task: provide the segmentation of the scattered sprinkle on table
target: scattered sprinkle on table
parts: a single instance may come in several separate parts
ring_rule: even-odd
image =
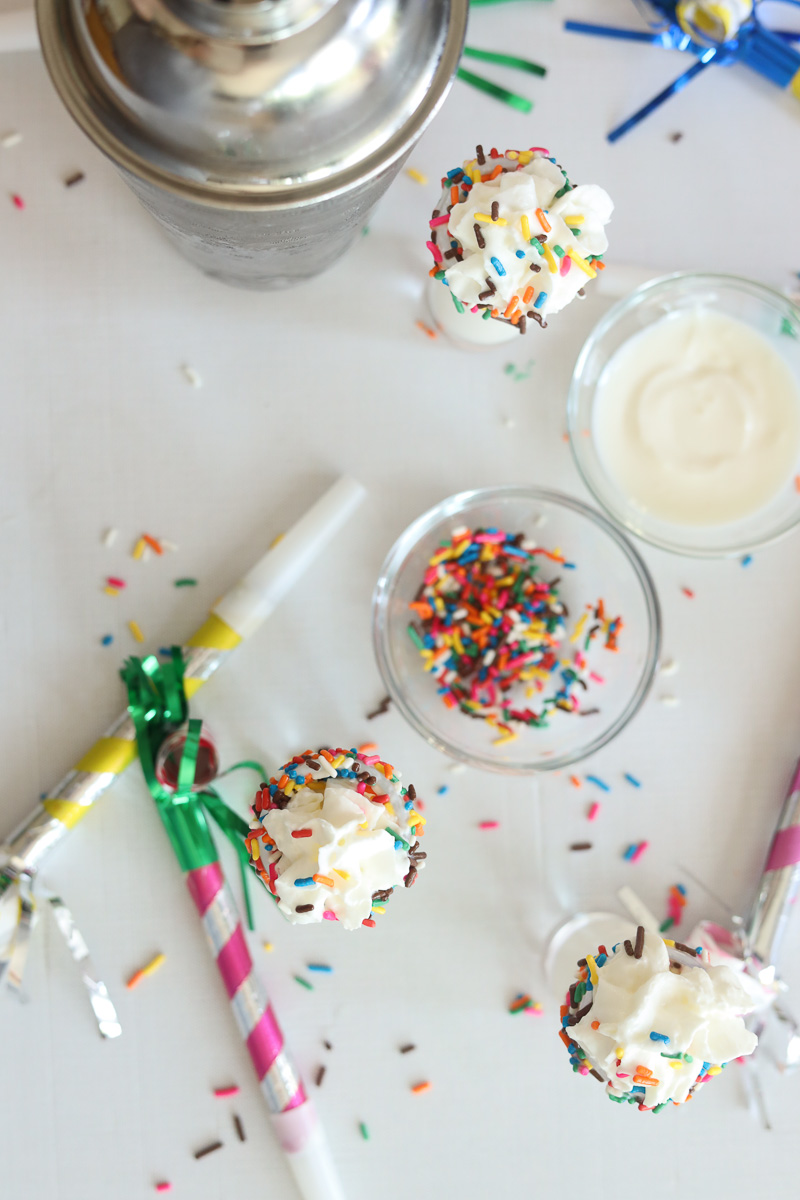
[[[593,843],[589,842],[580,842],[578,843],[574,843],[569,846],[571,851],[584,851],[589,850],[593,848]]]
[[[104,532],[102,536],[102,543],[107,548],[111,548],[117,539],[119,531],[116,527],[109,527]]]
[[[9,131],[0,138],[0,146],[5,149],[9,149],[13,148],[21,143],[23,139],[23,135],[17,131]]]
[[[641,788],[641,783],[636,777],[629,773],[624,773],[624,779],[631,784],[634,788]]]
[[[175,588],[193,587],[197,586],[197,580],[190,577],[175,579],[174,584]]]
[[[112,644],[114,640],[113,635],[109,634],[105,634],[101,639],[101,644],[104,646],[108,646]]]
[[[115,589],[119,590],[123,589],[127,586],[126,581],[118,577],[107,577],[106,584]]]
[[[574,775],[570,775],[569,778],[570,782],[574,787],[579,788],[582,786],[582,781],[578,777]]]
[[[144,635],[138,623],[134,620],[130,620],[128,623],[129,630],[137,643],[143,643],[145,639]]]
[[[422,1081],[410,1087],[412,1094],[416,1095],[424,1093],[431,1089],[432,1085],[429,1081]]]
[[[371,720],[379,716],[384,714],[388,711],[391,704],[391,697],[386,695],[379,703],[376,709],[367,714],[366,720]]]
[[[246,1137],[244,1128],[240,1117],[238,1114],[233,1114],[233,1121],[238,1137],[241,1142],[246,1142]]]
[[[599,802],[595,801],[590,805],[587,814],[587,819],[590,821],[594,821],[598,815],[601,807]]]
[[[413,1051],[416,1049],[416,1044],[409,1043],[402,1045],[399,1049],[399,1053],[404,1055]]]
[[[325,1039],[322,1043],[326,1050],[332,1051],[333,1047],[329,1040]]]
[[[188,383],[194,388],[199,389],[203,383],[202,377],[197,370],[188,364],[185,363],[181,365],[181,370]]]
[[[685,586],[681,586],[681,592],[689,598],[694,598],[695,594],[693,590]]]
[[[266,941],[262,942],[262,947],[266,952],[270,952],[274,950],[274,946],[273,943]]]
[[[483,830],[495,829],[499,827],[499,822],[496,820],[486,820],[479,822],[479,828]]]
[[[169,1191],[173,1188],[171,1182],[167,1181],[160,1181],[155,1184],[155,1191],[159,1193],[164,1193]]]
[[[630,844],[625,851],[623,856],[624,860],[634,863],[637,862],[649,847],[649,841],[641,841],[643,842]]]
[[[415,323],[416,327],[426,335],[429,339],[434,340],[438,337],[437,332],[430,326],[421,320],[417,320]]]
[[[24,201],[22,197],[18,194],[12,193],[10,197],[14,206],[19,210],[24,210],[26,206]]]
[[[659,669],[660,673],[664,675],[669,676],[676,674],[679,669],[679,664],[677,660],[671,659],[666,659],[660,664]]]
[[[446,794],[449,790],[448,786],[444,785],[440,785],[437,789],[437,795],[442,795]]]
[[[753,558],[752,554],[745,554],[740,561],[742,567],[747,567],[752,564]]]
[[[590,774],[586,774],[585,779],[589,782],[598,787],[605,792],[611,792],[611,787],[605,781],[594,775]]]
[[[324,1064],[319,1066],[315,1075],[315,1079],[314,1081],[316,1086],[320,1087],[323,1081],[327,1069]]]
[[[321,973],[332,973],[333,969],[330,965],[319,963],[310,963],[306,965],[308,970]]]
[[[213,1094],[216,1098],[223,1098],[238,1095],[240,1091],[239,1085],[232,1084],[214,1089]]]
[[[406,175],[420,185],[425,186],[428,184],[428,177],[418,170],[412,167],[406,168]]]
[[[680,702],[679,698],[670,694],[666,694],[661,697],[661,702],[664,706],[671,707],[675,707],[679,706]]]
[[[308,990],[313,990],[313,985],[302,977],[298,975],[294,975],[293,977],[296,982],[303,987]]]
[[[796,475],[798,476],[795,476],[795,490],[799,492],[800,492],[800,475]]]
[[[370,1135],[369,1130],[365,1122],[359,1122],[359,1128],[362,1138],[366,1141],[370,1139]]]
[[[669,134],[669,140],[674,144],[676,144],[682,140],[684,136],[683,132],[677,131]]]
[[[77,171],[66,177],[64,181],[65,187],[70,188],[82,182],[85,178],[85,174],[81,171]]]
[[[201,1159],[210,1154],[222,1148],[223,1144],[220,1140],[215,1142],[211,1143],[194,1153],[194,1158],[197,1160]]]
[[[145,978],[153,974],[162,967],[166,960],[166,955],[162,953],[158,953],[146,965],[135,972],[128,980],[125,987],[129,990],[134,988]]]
[[[366,742],[361,744],[357,748],[359,753],[368,754],[378,753],[378,745],[374,742]]]
[[[516,995],[508,1008],[509,1014],[514,1015],[527,1010],[532,1007],[534,1003],[530,995],[526,993],[521,993]]]

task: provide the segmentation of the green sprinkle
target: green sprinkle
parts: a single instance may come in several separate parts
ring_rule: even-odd
[[[423,651],[425,648],[424,642],[419,635],[413,624],[409,624],[407,628],[408,633],[418,650]]]
[[[559,258],[563,258],[565,255],[565,251],[560,245],[554,244],[552,248],[554,252]]]
[[[370,1135],[369,1130],[365,1122],[360,1122],[359,1127],[360,1132],[363,1140],[367,1141],[370,1139]]]
[[[361,233],[361,237],[366,236],[368,235],[370,231],[370,227],[367,225],[362,228]]]
[[[573,189],[571,183],[567,180],[564,186],[560,190],[555,193],[554,199],[558,199],[569,193]]]
[[[298,975],[293,976],[296,982],[308,990],[313,990],[313,985],[302,977]]]
[[[625,1097],[621,1096],[617,1096],[607,1091],[608,1098],[614,1102],[618,1103],[622,1103],[625,1101]]]
[[[797,333],[791,320],[784,317],[781,322],[780,333],[796,339],[797,337]]]
[[[451,290],[450,295],[455,307],[457,312],[462,313],[465,311],[464,305]]]
[[[571,233],[575,236],[580,236],[582,230],[579,228],[568,227]]]
[[[463,68],[458,68],[457,77],[464,82],[524,113],[530,113],[533,107],[533,102]]]
[[[488,308],[484,310],[482,315],[482,319],[486,320],[491,318],[491,310]]]
[[[529,60],[512,55],[481,50],[466,46],[463,50],[463,56],[499,65],[513,67],[541,77],[546,75],[546,68]]]
[[[659,932],[663,933],[669,930],[673,926],[674,922],[674,917],[668,917],[660,924],[659,928]]]
[[[516,369],[513,363],[508,363],[504,368],[504,373],[507,375],[513,375]]]
[[[179,588],[184,587],[192,587],[197,586],[197,580],[193,578],[187,577],[174,580],[174,586]]]
[[[539,253],[543,256],[541,244],[535,236],[530,239],[530,244],[533,248],[537,249]]]

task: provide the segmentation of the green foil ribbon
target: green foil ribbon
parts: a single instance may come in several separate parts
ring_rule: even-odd
[[[180,647],[172,646],[170,660],[162,663],[154,654],[142,659],[131,657],[125,663],[120,673],[128,693],[128,709],[136,731],[138,753],[147,786],[153,798],[183,873],[215,863],[219,857],[208,822],[209,816],[235,848],[240,866],[248,928],[255,929],[248,887],[249,857],[243,840],[249,829],[248,823],[225,804],[215,789],[209,787],[194,792],[202,720],[190,719],[184,685],[184,661]],[[167,790],[157,779],[155,765],[160,746],[177,728],[187,722],[187,733],[178,770],[177,786],[174,792]],[[263,766],[255,760],[244,760],[227,769],[223,774],[242,768],[254,769],[265,780],[268,776]]]

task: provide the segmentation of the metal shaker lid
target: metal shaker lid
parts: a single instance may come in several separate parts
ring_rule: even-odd
[[[383,170],[406,151],[437,111],[454,76],[462,50],[469,0],[110,0],[37,0],[37,18],[46,65],[66,107],[91,139],[120,166],[153,183],[209,203],[256,208],[308,202],[345,190]]]

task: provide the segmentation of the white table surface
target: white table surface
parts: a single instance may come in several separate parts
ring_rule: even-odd
[[[499,482],[537,482],[584,496],[563,437],[565,387],[581,342],[608,302],[589,298],[509,350],[466,356],[415,330],[427,264],[424,233],[438,175],[475,146],[551,144],[575,178],[603,183],[616,200],[609,261],[746,273],[783,289],[800,267],[798,106],[747,71],[712,69],[615,147],[604,132],[689,64],[673,53],[564,34],[564,17],[634,19],[628,0],[558,0],[553,5],[517,3],[473,14],[470,43],[529,55],[550,67],[546,80],[485,69],[537,101],[527,118],[459,83],[410,162],[432,179],[427,189],[400,175],[362,239],[336,271],[289,294],[253,295],[212,284],[180,259],[62,109],[35,53],[0,60],[0,134],[17,128],[24,142],[0,153],[0,262],[2,270],[0,490],[2,833],[11,829],[122,708],[119,661],[136,650],[125,623],[135,617],[150,650],[189,634],[212,602],[344,470],[369,486],[370,501],[266,627],[200,695],[194,709],[214,726],[226,760],[373,737],[427,799],[429,869],[374,931],[351,935],[330,926],[293,929],[259,898],[253,950],[305,1075],[327,1062],[325,1083],[315,1094],[350,1200],[576,1194],[615,1197],[621,1187],[661,1200],[684,1188],[710,1195],[795,1197],[800,1079],[764,1074],[774,1132],[761,1131],[746,1111],[738,1070],[730,1069],[692,1106],[651,1119],[610,1106],[592,1082],[573,1078],[556,1032],[558,999],[548,994],[538,957],[544,937],[566,911],[586,903],[612,903],[617,886],[629,881],[660,917],[672,882],[688,884],[690,920],[726,913],[680,870],[685,866],[735,911],[749,903],[799,742],[800,539],[756,553],[753,563],[686,561],[644,549],[664,606],[665,652],[681,664],[676,677],[659,681],[632,726],[586,766],[614,784],[594,827],[584,822],[590,788],[575,791],[564,774],[543,781],[540,811],[532,782],[450,770],[393,712],[369,724],[364,716],[383,694],[368,636],[372,584],[394,536],[433,502],[458,489]],[[142,781],[133,768],[49,862],[44,877],[70,903],[117,1004],[125,1034],[113,1044],[99,1040],[76,971],[52,925],[39,924],[26,983],[27,1005],[0,996],[0,1195],[45,1200],[134,1200],[166,1177],[176,1197],[295,1196],[188,897]],[[142,529],[173,539],[179,553],[142,566],[128,555]],[[508,1000],[526,989],[546,1007],[543,1019],[507,1016]],[[132,993],[122,981],[159,949],[169,961]],[[336,968],[307,993],[291,977],[315,959]],[[784,976],[799,986],[797,922],[786,945]],[[620,859],[626,843],[647,838],[652,848],[635,867]],[[210,1089],[234,1079],[243,1089],[234,1102],[214,1100]],[[530,379],[514,383],[502,367],[535,359]],[[225,1150],[197,1163],[191,1151],[220,1136]],[[129,580],[121,598],[102,594],[107,573]],[[590,834],[596,849],[571,857],[566,846]],[[230,1112],[241,1113],[249,1140],[236,1141]],[[182,362],[202,374],[199,391],[184,380]],[[106,526],[121,530],[112,551],[100,544]],[[66,191],[62,177],[78,168],[86,181]],[[197,576],[197,589],[175,590],[175,576]],[[475,827],[486,816],[502,823],[491,836]],[[623,783],[624,770],[643,779],[640,792]],[[419,1097],[408,1086],[424,1078],[434,1087]],[[12,191],[25,197],[23,213],[4,199]],[[227,789],[245,804],[248,780]]]

